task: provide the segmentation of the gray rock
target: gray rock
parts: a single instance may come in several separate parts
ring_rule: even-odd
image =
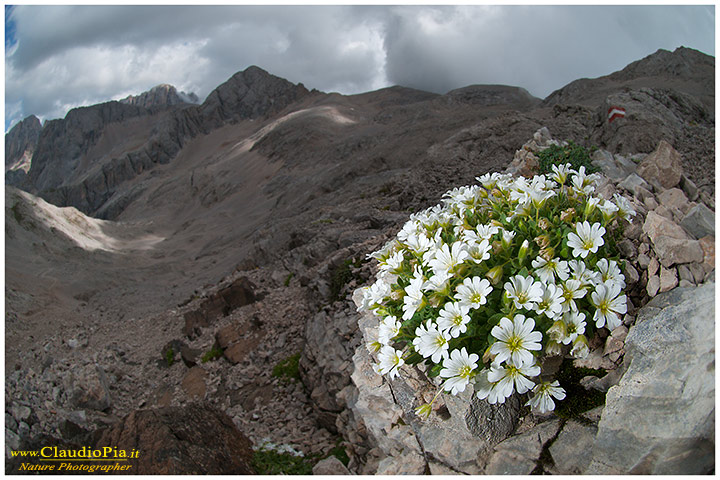
[[[633,265],[628,262],[625,262],[624,269],[625,280],[628,286],[632,286],[639,282],[640,278],[639,274]]]
[[[350,475],[350,473],[346,466],[336,457],[331,455],[327,458],[320,461],[312,468],[312,475]]]
[[[536,426],[522,434],[513,436],[496,445],[493,454],[489,459],[484,473],[490,475],[529,475],[536,467],[544,444],[556,434],[560,423],[558,419],[553,419]]]
[[[420,454],[416,452],[402,452],[402,455],[386,457],[380,461],[375,475],[421,475],[426,473],[427,464],[424,457]]]
[[[682,220],[680,224],[694,239],[699,239],[708,235],[715,235],[715,213],[702,203],[700,203],[690,209]]]
[[[10,449],[14,451],[19,449],[21,440],[19,436],[14,432],[6,427],[5,432],[5,439],[6,449]],[[10,456],[8,453],[8,459]]]
[[[639,312],[636,325],[631,328],[626,339],[625,362],[629,367],[618,385],[609,390],[593,449],[593,457],[585,473],[590,474],[707,474],[714,470],[714,283],[691,289],[676,289],[656,297]]]
[[[697,186],[690,179],[683,175],[680,182],[680,187],[686,195],[690,201],[696,201],[699,195]]]
[[[554,466],[549,469],[552,474],[561,475],[574,475],[581,474],[590,462],[590,457],[589,453],[592,449],[597,431],[597,426],[592,424],[588,425],[574,420],[569,420],[563,427],[556,439],[548,449],[554,461]]]
[[[628,173],[618,166],[611,153],[605,150],[596,150],[591,157],[592,164],[601,169],[603,174],[615,182],[619,182],[626,178]]]
[[[653,188],[641,177],[635,173],[632,173],[619,183],[618,187],[626,190],[634,195],[639,198],[638,192],[638,188],[641,188],[648,192]]]
[[[646,289],[647,292],[650,297],[654,297],[658,292],[660,288],[660,279],[657,275],[653,275],[648,278]]]
[[[31,409],[27,406],[23,405],[14,405],[11,409],[12,414],[14,419],[18,422],[26,420],[30,417],[31,413]]]

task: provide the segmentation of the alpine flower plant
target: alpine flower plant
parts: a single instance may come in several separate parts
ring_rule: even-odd
[[[558,381],[541,371],[544,358],[555,356],[582,358],[589,353],[588,338],[599,328],[617,328],[627,310],[624,279],[612,235],[614,228],[635,214],[629,202],[617,194],[612,201],[595,196],[599,175],[585,173],[584,166],[575,171],[570,165],[553,166],[553,175],[538,175],[531,179],[496,173],[478,176],[478,185],[459,187],[445,193],[442,204],[412,215],[396,237],[370,256],[378,261],[377,281],[363,288],[358,310],[372,312],[378,319],[377,337],[367,347],[375,356],[374,371],[391,379],[401,375],[406,365],[420,365],[439,387],[436,397],[443,391],[456,395],[467,389],[492,404],[502,403],[514,393],[527,394],[527,405],[542,413],[552,410],[567,394]],[[430,415],[433,402],[417,407],[417,415]]]

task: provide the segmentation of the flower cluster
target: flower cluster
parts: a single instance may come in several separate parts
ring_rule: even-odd
[[[554,399],[563,400],[565,392],[558,382],[541,374],[540,360],[543,356],[566,355],[580,359],[588,354],[588,337],[597,328],[615,329],[626,311],[625,285],[609,230],[635,213],[627,200],[617,194],[612,201],[593,196],[600,176],[564,165],[554,166],[552,176],[538,175],[531,179],[492,172],[477,178],[479,185],[455,188],[444,195],[443,204],[412,215],[395,238],[378,251],[369,255],[380,262],[376,283],[364,289],[359,310],[371,311],[380,318],[377,338],[367,346],[373,352],[378,352],[375,371],[393,378],[401,374],[401,366],[425,363],[430,377],[440,377],[443,390],[455,395],[471,386],[477,396],[493,404],[502,403],[515,392],[533,392],[527,404],[543,413],[554,409]],[[429,415],[431,405],[422,405],[417,412]]]

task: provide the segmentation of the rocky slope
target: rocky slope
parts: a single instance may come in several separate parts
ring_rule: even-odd
[[[613,154],[653,152],[663,135],[677,149],[688,187],[697,186],[693,201],[714,210],[714,114],[708,116],[704,98],[715,93],[674,90],[670,82],[682,64],[687,78],[707,76],[708,57],[682,50],[646,59],[656,73],[644,73],[642,87],[633,84],[635,77],[588,88],[595,96],[542,103],[514,87],[474,86],[439,95],[398,87],[350,96],[309,91],[252,66],[216,89],[202,105],[182,105],[159,111],[114,102],[75,110],[42,130],[24,193],[6,189],[6,307],[6,397],[9,446],[24,445],[45,434],[67,441],[114,424],[137,409],[186,406],[201,400],[226,413],[257,447],[267,442],[310,454],[325,455],[338,442],[345,442],[354,472],[372,472],[381,457],[351,412],[353,356],[362,338],[351,294],[373,274],[365,255],[381,246],[415,210],[435,205],[445,190],[472,182],[481,173],[503,170],[541,127],[546,126],[555,138],[595,144]],[[274,367],[299,354],[299,381],[272,374]],[[607,104],[627,104],[627,117],[607,123]],[[217,361],[201,361],[215,347],[223,353]],[[643,200],[659,202],[659,195],[639,193]],[[116,248],[90,250],[93,241]],[[33,192],[57,206],[60,210],[33,196]]]
[[[36,116],[32,115],[17,124],[6,134],[5,149],[5,169],[6,183],[13,184],[21,183],[24,179],[30,167],[32,158],[38,142],[42,126],[39,120]]]

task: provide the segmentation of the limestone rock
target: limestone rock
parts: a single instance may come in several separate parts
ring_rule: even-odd
[[[683,173],[681,156],[667,141],[662,140],[654,151],[644,159],[637,169],[637,173],[653,185],[658,186],[663,189],[667,189],[672,188],[679,184]]]
[[[714,236],[715,230],[715,213],[702,203],[700,203],[690,209],[689,210],[682,220],[680,224],[694,238],[698,239],[710,235]]]
[[[184,407],[167,407],[154,410],[139,410],[133,412],[116,425],[101,433],[94,447],[99,448],[106,446],[140,453],[137,459],[130,459],[132,474],[145,475],[243,475],[254,474],[251,464],[252,452],[250,440],[240,432],[227,415],[208,405],[191,404]]]
[[[327,458],[320,461],[312,468],[312,475],[350,475],[350,473],[346,466],[336,457],[331,455]]]
[[[577,475],[582,473],[589,463],[597,429],[596,424],[587,424],[579,422],[575,420],[569,420],[563,427],[556,439],[549,448],[554,464],[550,469],[550,472],[556,475]]]
[[[665,268],[664,265],[661,269],[660,278],[660,283],[659,292],[662,293],[666,292],[674,288],[678,285],[678,279],[676,270],[673,268]]]
[[[640,198],[639,189],[643,189],[645,192],[649,192],[652,187],[641,177],[635,173],[632,173],[619,183],[618,186],[619,188],[623,188],[637,197]]]
[[[660,193],[657,198],[659,203],[667,208],[676,208],[684,214],[691,208],[687,198],[682,190],[678,188],[670,188]]]
[[[697,263],[701,263],[706,273],[708,273],[715,268],[715,236],[707,236],[702,238],[698,242],[703,252],[703,261]]]
[[[663,235],[656,237],[654,244],[654,248],[662,265],[668,267],[679,264],[695,262],[702,263],[706,256],[699,241],[690,239],[679,239]]]
[[[665,236],[677,239],[685,239],[689,238],[682,228],[670,220],[650,210],[647,215],[643,226],[643,230],[654,243],[659,236]]]
[[[522,434],[513,436],[496,445],[493,454],[489,459],[484,473],[490,475],[529,475],[536,467],[544,444],[556,434],[560,423],[558,419],[553,419],[542,423]]]
[[[609,390],[593,449],[593,456],[586,474],[706,474],[714,470],[714,282],[693,289],[675,290],[658,296],[640,310],[636,323],[630,330],[625,342],[627,371],[619,383]]]

